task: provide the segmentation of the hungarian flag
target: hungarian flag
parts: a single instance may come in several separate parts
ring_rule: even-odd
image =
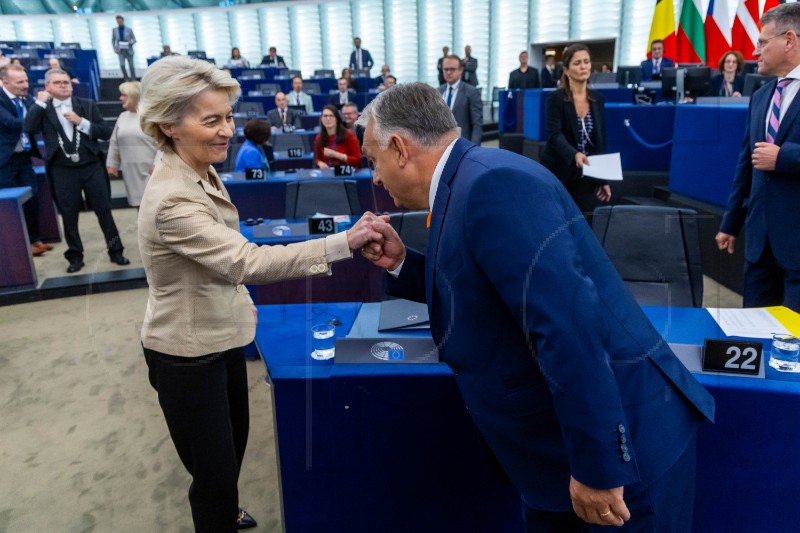
[[[758,21],[759,5],[759,0],[740,0],[737,8],[732,30],[732,48],[740,51],[744,56],[746,60],[751,60],[755,59],[753,53],[759,33]]]
[[[701,0],[683,0],[683,4],[681,12],[677,37],[677,54],[676,61],[679,63],[699,63],[704,64],[706,61],[706,50]]]
[[[706,64],[713,68],[717,68],[719,60],[725,52],[731,49],[731,27],[727,4],[724,0],[710,0],[704,27],[706,51]]]
[[[651,25],[647,51],[647,58],[651,57],[650,51],[651,45],[654,40],[664,40],[664,56],[674,60],[676,56],[675,24],[674,10],[672,0],[656,0],[656,5]]]

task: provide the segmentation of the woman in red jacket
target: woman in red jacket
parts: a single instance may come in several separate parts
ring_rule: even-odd
[[[321,127],[315,143],[315,158],[318,168],[323,169],[347,165],[356,168],[361,168],[362,158],[360,147],[356,135],[345,126],[337,108],[333,105],[325,105],[321,114]]]

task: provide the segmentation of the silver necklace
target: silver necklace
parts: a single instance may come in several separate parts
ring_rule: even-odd
[[[79,132],[76,127],[73,127],[75,136],[75,153],[67,153],[62,137],[57,132],[58,142],[60,147],[65,156],[75,163],[78,163],[80,160],[79,154],[80,140],[81,137]]]

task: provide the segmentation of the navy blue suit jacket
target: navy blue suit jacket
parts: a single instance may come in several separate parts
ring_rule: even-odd
[[[5,166],[13,154],[22,133],[24,124],[24,120],[19,118],[16,107],[13,102],[9,99],[4,90],[0,89],[0,127],[0,159],[0,167]],[[38,157],[39,153],[35,143],[35,139],[31,138],[32,149],[30,154]],[[25,106],[30,110],[30,106],[33,102],[33,98],[26,98]]]
[[[591,487],[603,489],[626,485],[650,485],[682,454],[699,424],[713,417],[713,399],[680,363],[640,309],[564,188],[550,172],[530,159],[502,150],[478,148],[465,139],[458,139],[446,164],[435,197],[426,257],[409,250],[399,278],[388,281],[391,293],[429,303],[432,334],[443,359],[453,370],[469,413],[510,479],[533,508],[550,511],[572,510],[568,487],[570,475]]]
[[[649,58],[641,62],[641,81],[651,81],[653,77],[653,68],[652,59]],[[661,67],[662,73],[664,68],[674,68],[676,63],[671,59],[666,57],[662,57],[661,63]]]
[[[368,50],[361,48],[362,58],[362,72],[365,68],[368,71],[373,67],[374,63],[370,53]],[[356,59],[356,52],[355,50],[351,52],[350,61],[350,69],[355,71],[357,62]]]
[[[800,233],[797,229],[800,224],[800,211],[797,204],[800,199],[800,97],[795,96],[780,125],[775,142],[780,148],[775,170],[770,172],[754,169],[752,165],[752,154],[756,142],[766,142],[766,117],[777,83],[776,79],[756,91],[751,98],[744,138],[726,211],[719,231],[732,235],[738,235],[743,225],[745,230],[745,259],[750,262],[758,261],[768,240],[779,266],[788,270],[800,270]]]

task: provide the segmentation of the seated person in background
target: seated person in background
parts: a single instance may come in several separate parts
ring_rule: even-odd
[[[741,97],[744,89],[744,77],[741,73],[745,63],[743,54],[738,51],[732,50],[723,54],[719,61],[718,67],[721,74],[712,77],[708,95],[711,96],[736,97]]]
[[[386,77],[386,80],[384,88],[384,89],[388,89],[394,86],[397,82],[396,78],[392,75],[391,74]]]
[[[600,72],[603,73],[607,73],[611,72],[611,68],[610,67],[607,63],[603,63],[601,66]]]
[[[170,56],[181,55],[176,52],[171,51],[171,49],[170,45],[163,45],[162,50],[160,57],[162,58]]]
[[[348,89],[348,82],[346,77],[342,77],[337,80],[338,91],[330,96],[328,103],[337,107],[337,109],[349,102],[355,101],[356,93],[352,89]]]
[[[268,144],[271,134],[271,127],[270,122],[262,119],[254,119],[248,121],[244,127],[244,136],[246,140],[242,145],[237,155],[234,170],[236,172],[243,172],[249,169],[262,169],[268,173],[274,164],[274,154],[272,146]]]
[[[346,128],[354,133],[357,138],[360,147],[363,143],[364,127],[357,124],[356,123],[359,116],[358,105],[354,102],[349,102],[342,107],[341,112],[342,118]]]
[[[508,85],[508,89],[526,89],[541,88],[539,73],[537,69],[528,65],[528,60],[529,56],[527,51],[522,51],[519,55],[520,67],[510,73]]]
[[[55,57],[50,57],[48,61],[48,65],[50,69],[59,69],[67,73],[71,81],[71,83],[76,84],[80,83],[80,80],[74,76],[72,72],[64,67],[62,65],[59,59]]]
[[[641,64],[641,81],[645,81],[660,80],[662,72],[664,68],[674,68],[675,64],[673,60],[663,56],[664,50],[664,44],[663,40],[654,40],[651,44],[650,52],[652,58],[644,60]]]
[[[362,161],[361,151],[355,134],[346,127],[336,106],[329,104],[323,108],[321,116],[321,127],[315,143],[315,158],[318,168],[323,169],[339,166],[348,165],[355,168],[360,168]]]
[[[269,111],[267,115],[274,129],[281,130],[288,126],[293,129],[302,129],[301,117],[300,113],[292,109],[288,108],[288,101],[286,95],[282,92],[278,92],[275,97],[276,108]]]
[[[229,60],[226,65],[227,67],[236,68],[249,68],[249,62],[245,58],[241,56],[240,51],[238,47],[233,47],[231,51],[231,56]]]
[[[381,90],[385,89],[386,79],[391,73],[390,67],[385,64],[381,68],[381,75],[374,78],[378,89]]]
[[[345,68],[342,71],[341,77],[347,79],[347,87],[352,90],[356,92],[358,91],[358,84],[356,80],[352,75],[351,69]]]
[[[261,65],[273,67],[284,68],[288,68],[285,62],[283,57],[277,54],[276,46],[275,48],[274,46],[269,48],[269,54],[263,57],[261,61]]]
[[[556,63],[554,55],[547,55],[545,58],[545,65],[541,72],[541,88],[557,88],[558,78],[556,70]]]
[[[307,114],[312,113],[313,111],[313,102],[311,96],[303,92],[303,79],[299,76],[297,76],[292,79],[292,91],[287,96],[289,105],[303,105]]]

